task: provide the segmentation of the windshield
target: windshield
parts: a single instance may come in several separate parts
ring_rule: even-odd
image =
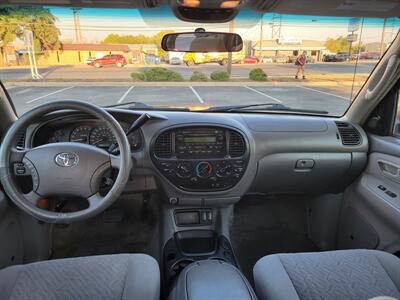
[[[117,106],[135,108],[190,110],[202,111],[220,107],[245,106],[246,110],[268,111],[270,106],[276,109],[285,108],[287,113],[320,111],[333,116],[343,115],[377,63],[397,34],[400,22],[398,18],[377,19],[286,15],[268,13],[260,14],[248,9],[243,9],[234,20],[228,23],[212,24],[199,24],[180,21],[172,13],[169,7],[143,10],[133,9],[118,9],[0,6],[0,78],[5,85],[19,115],[36,106],[53,100],[70,99],[80,99],[102,106]],[[207,31],[232,32],[241,35],[244,45],[242,51],[233,53],[191,53],[167,52],[161,49],[161,39],[166,33],[192,32],[198,28],[203,28]],[[283,105],[271,106],[271,102]],[[262,103],[269,104],[263,108]]]

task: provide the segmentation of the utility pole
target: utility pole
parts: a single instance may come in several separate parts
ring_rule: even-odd
[[[381,36],[380,51],[380,56],[381,58],[383,54],[386,49],[385,44],[385,34],[387,23],[387,18],[384,18],[384,20],[382,32]]]
[[[232,68],[232,52],[228,52],[227,70],[227,71],[230,75],[231,74]],[[229,23],[229,31],[230,33],[234,33],[234,23],[233,18]]]
[[[259,57],[261,63],[262,60],[262,49],[263,33],[263,25],[264,13],[261,14],[260,24],[260,28],[259,45]]]
[[[82,36],[80,24],[80,18],[79,11],[82,9],[78,8],[72,8],[74,20],[74,21],[75,39],[76,43],[82,43]]]

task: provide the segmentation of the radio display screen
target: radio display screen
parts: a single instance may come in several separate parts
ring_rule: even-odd
[[[183,140],[185,144],[207,144],[216,143],[217,139],[216,136],[185,136]]]

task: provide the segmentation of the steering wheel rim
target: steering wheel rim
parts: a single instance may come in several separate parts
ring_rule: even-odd
[[[132,165],[130,146],[124,131],[116,119],[104,109],[93,104],[76,100],[64,100],[60,101],[53,101],[34,108],[23,115],[9,128],[2,141],[0,152],[0,176],[4,191],[19,208],[39,220],[50,223],[62,223],[66,224],[87,219],[103,211],[116,201],[122,192],[128,180]],[[79,153],[84,153],[85,159],[77,162],[73,167],[79,168],[83,167],[87,168],[94,160],[92,157],[98,158],[94,161],[100,164],[97,169],[95,165],[89,167],[97,170],[97,176],[101,176],[101,171],[114,167],[118,169],[118,174],[113,186],[105,196],[100,196],[97,189],[94,194],[86,198],[89,202],[89,207],[79,211],[66,213],[49,211],[39,208],[33,200],[37,201],[36,197],[47,197],[34,192],[36,196],[32,193],[24,194],[20,191],[14,179],[13,164],[27,158],[27,154],[31,153],[31,159],[41,152],[47,155],[55,154],[63,146],[67,147],[69,152],[79,156],[70,149],[74,149]],[[55,143],[20,151],[15,148],[15,142],[17,138],[31,123],[36,121],[41,117],[53,111],[69,109],[86,113],[106,123],[116,138],[120,151],[119,157],[112,155],[105,151],[92,146],[73,143]],[[51,165],[50,159],[54,164],[49,167],[54,171],[61,172],[61,166],[56,161],[56,157],[41,156]],[[72,168],[63,168],[69,172],[78,172]],[[98,182],[98,177],[94,179],[90,178],[90,182]],[[52,180],[48,175],[46,179]]]

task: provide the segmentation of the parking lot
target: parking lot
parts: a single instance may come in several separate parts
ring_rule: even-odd
[[[67,99],[81,99],[102,106],[127,103],[133,101],[141,102],[153,106],[171,106],[176,107],[201,106],[205,107],[227,105],[262,103],[281,103],[294,108],[325,110],[334,115],[342,115],[350,103],[351,86],[337,87],[313,87],[300,84],[282,84],[276,85],[264,85],[212,86],[170,86],[166,85],[148,86],[133,85],[117,86],[70,85],[58,86],[9,86],[8,89],[19,115],[35,106],[54,100]]]

